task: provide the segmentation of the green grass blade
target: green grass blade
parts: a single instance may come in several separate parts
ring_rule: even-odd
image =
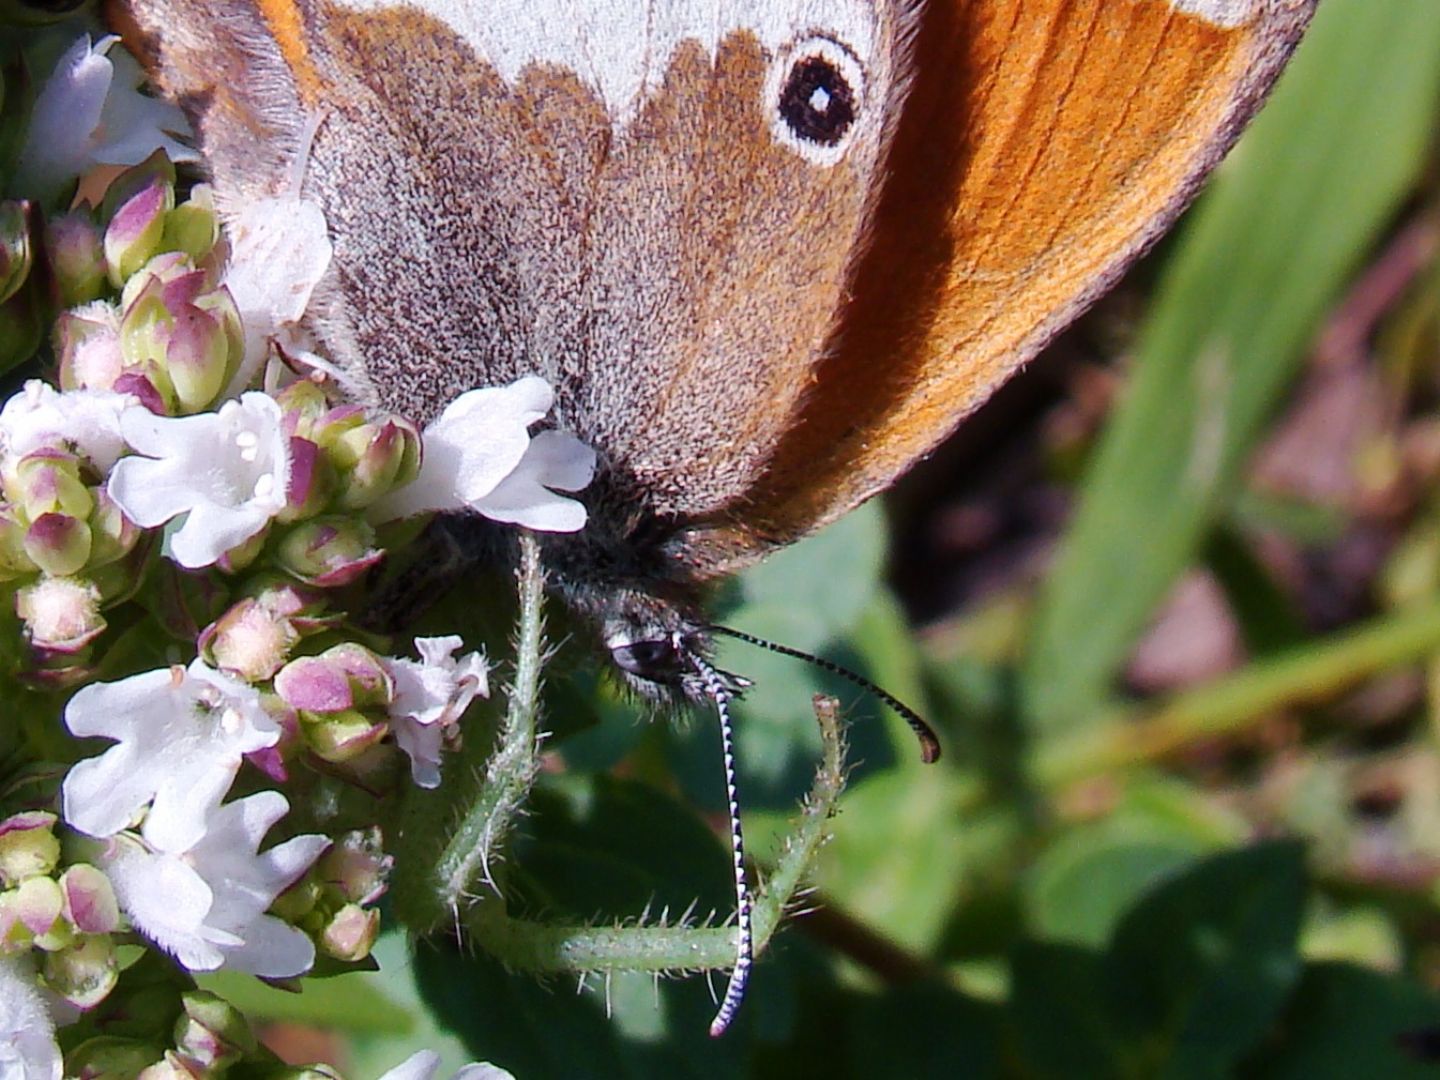
[[[1435,127],[1440,74],[1440,16],[1432,3],[1413,0],[1326,0],[1282,84],[1194,216],[1164,275],[1139,343],[1135,377],[1101,444],[1038,613],[1023,679],[1028,721],[1040,731],[1094,718],[1137,635],[1179,573],[1191,561],[1278,398],[1297,369],[1320,319],[1416,182]]]

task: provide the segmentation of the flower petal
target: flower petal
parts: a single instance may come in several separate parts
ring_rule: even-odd
[[[548,488],[576,491],[587,485],[593,477],[596,461],[594,450],[569,434],[560,432],[541,432],[535,436],[520,463],[490,494],[472,505],[481,514],[494,520],[512,523],[543,531],[572,532],[584,528],[588,512],[582,503],[555,494]]]
[[[553,402],[553,391],[542,378],[528,375],[507,386],[476,389],[459,395],[423,433],[423,457],[419,477],[376,505],[371,515],[378,522],[435,510],[454,510],[473,506],[484,498],[520,464],[531,442],[527,428],[544,416]]]
[[[0,955],[0,1076],[22,1078],[26,1080],[60,1080],[63,1070],[63,1061],[55,1037],[52,1021],[41,994],[39,984],[27,957]]]

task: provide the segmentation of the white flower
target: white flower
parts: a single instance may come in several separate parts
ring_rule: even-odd
[[[422,1050],[382,1075],[378,1080],[432,1080],[441,1064],[440,1055],[434,1051]],[[488,1063],[470,1063],[456,1072],[451,1080],[514,1080],[513,1074],[502,1068]]]
[[[270,341],[277,340],[286,354],[307,353],[309,342],[298,327],[314,290],[330,265],[333,252],[323,212],[317,203],[289,196],[259,200],[245,205],[227,220],[230,254],[224,282],[238,308],[246,336],[245,357],[227,392],[231,394],[250,384],[269,351]]]
[[[266,833],[290,808],[280,792],[264,791],[228,804],[210,807],[204,818],[202,835],[185,851],[166,854],[143,850],[137,843],[117,842],[105,866],[120,905],[135,927],[192,972],[226,968],[270,978],[294,977],[308,970],[314,961],[314,943],[302,932],[266,912],[278,895],[296,881],[329,845],[328,837],[314,835],[298,836],[260,853],[258,848]],[[143,836],[151,840],[148,819]]]
[[[0,954],[0,1079],[9,1080],[60,1080],[63,1062],[55,1037],[52,1023],[40,993],[36,979],[27,959]]]
[[[71,826],[92,836],[108,837],[128,827],[141,807],[151,803],[145,822],[146,841],[161,851],[181,852],[195,845],[204,833],[206,812],[220,803],[239,769],[243,755],[275,745],[281,736],[278,724],[262,707],[256,689],[211,669],[197,658],[187,669],[171,668],[139,674],[116,682],[90,684],[76,693],[65,708],[65,724],[76,737],[101,736],[119,741],[101,755],[81,761],[71,768],[62,785],[64,818]]]
[[[394,696],[388,710],[397,743],[411,758],[413,779],[420,787],[433,788],[440,784],[440,756],[447,728],[455,725],[476,696],[488,696],[488,665],[483,655],[473,651],[456,660],[452,655],[464,642],[457,636],[414,639],[421,661],[385,658],[385,666],[394,683]]]
[[[93,44],[86,34],[70,45],[37,95],[16,170],[10,184],[10,194],[50,201],[61,193],[66,185],[98,165],[133,165],[142,162],[157,148],[163,148],[173,161],[196,160],[197,154],[175,140],[171,134],[188,134],[188,124],[175,105],[139,92],[144,76],[138,64],[122,49],[110,50],[119,39],[110,35]]]
[[[291,470],[289,443],[279,405],[264,393],[249,392],[236,401],[227,401],[218,412],[179,418],[158,417],[141,406],[133,406],[121,416],[121,430],[128,444],[143,456],[126,457],[117,463],[108,482],[109,494],[131,520],[143,527],[154,527],[185,513],[185,522],[169,539],[169,555],[182,566],[191,569],[213,565],[224,553],[257,535],[285,505]]]
[[[132,396],[104,390],[76,390],[60,392],[41,380],[28,380],[20,392],[11,397],[0,410],[0,449],[18,457],[45,446],[72,448],[87,458],[101,474],[108,472],[125,448],[120,428],[120,415],[136,402]]]
[[[553,391],[543,379],[529,375],[507,386],[470,390],[456,398],[422,434],[423,460],[418,478],[379,503],[371,515],[379,522],[435,510],[470,509],[493,519],[545,531],[572,532],[584,527],[587,512],[582,504],[547,490],[578,491],[591,482],[595,467],[595,452],[570,434],[544,431],[531,439],[527,429],[546,415],[553,403]]]

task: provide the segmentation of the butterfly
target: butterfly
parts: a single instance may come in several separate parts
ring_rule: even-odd
[[[713,629],[702,608],[706,585],[823,526],[887,487],[1103,292],[1171,224],[1256,110],[1310,18],[1316,0],[252,0],[112,0],[110,18],[193,122],[222,213],[285,192],[299,169],[302,195],[324,208],[335,258],[310,307],[307,326],[354,399],[426,422],[463,390],[539,373],[555,387],[557,425],[595,447],[600,463],[583,532],[545,543],[550,574],[630,685],[644,694],[713,702],[720,711],[731,791],[734,785],[726,704],[739,685],[708,662]],[[734,832],[742,940],[748,918],[737,821]],[[739,987],[750,958],[742,941]]]

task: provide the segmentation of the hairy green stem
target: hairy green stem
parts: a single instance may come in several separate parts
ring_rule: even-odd
[[[501,902],[485,901],[470,908],[466,923],[478,944],[513,969],[542,973],[602,971],[634,971],[672,973],[728,967],[735,962],[734,930],[728,927],[646,926],[555,926],[510,916]],[[792,903],[806,871],[825,840],[827,823],[843,785],[844,745],[834,700],[817,697],[815,705],[825,751],[812,789],[802,805],[801,816],[786,841],[780,858],[756,896],[753,917],[755,951],[761,951],[777,928],[784,911]]]
[[[470,787],[453,819],[445,824],[443,845],[430,863],[429,877],[418,903],[412,889],[403,913],[409,926],[422,933],[444,926],[459,926],[462,912],[473,903],[482,906],[499,893],[492,872],[507,836],[537,777],[540,736],[538,729],[539,699],[545,648],[543,606],[545,581],[538,540],[527,531],[520,534],[519,605],[514,675],[507,694],[507,709],[481,782]]]
[[[1396,613],[1249,666],[1235,674],[1179,695],[1158,709],[1123,709],[1102,725],[1048,742],[1032,762],[1032,775],[1041,787],[1052,788],[1091,775],[1158,759],[1194,742],[1239,731],[1278,708],[1325,699],[1377,673],[1400,664],[1416,662],[1440,651],[1440,605],[1432,605]]]

